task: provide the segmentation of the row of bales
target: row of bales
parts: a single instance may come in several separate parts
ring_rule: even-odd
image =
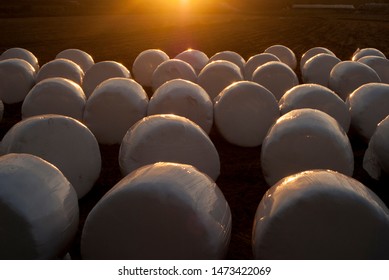
[[[116,61],[95,62],[90,54],[78,49],[67,49],[59,53],[55,59],[40,66],[34,54],[22,48],[7,49],[0,57],[0,114],[10,104],[21,103],[21,120],[6,132],[0,144],[0,214],[5,224],[1,233],[1,259],[44,259],[63,258],[68,251],[80,226],[78,201],[90,192],[100,175],[102,163],[100,145],[119,145],[118,162],[123,179],[114,186],[96,203],[83,224],[80,245],[81,257],[85,259],[223,259],[227,254],[234,222],[228,202],[216,182],[221,174],[219,154],[209,135],[214,128],[227,142],[240,147],[261,147],[260,163],[263,177],[269,188],[258,206],[252,228],[252,252],[256,259],[384,259],[389,257],[389,210],[377,195],[353,177],[355,162],[348,132],[352,130],[367,146],[362,167],[376,180],[389,171],[388,145],[389,125],[389,61],[381,51],[371,48],[357,50],[350,60],[342,61],[329,49],[318,47],[307,50],[298,61],[293,51],[284,45],[274,45],[246,60],[236,52],[222,51],[209,58],[203,51],[188,49],[171,59],[163,50],[149,49],[142,52],[134,60],[131,71]]]

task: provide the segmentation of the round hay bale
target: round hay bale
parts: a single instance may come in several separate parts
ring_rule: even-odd
[[[82,84],[84,73],[80,66],[74,62],[70,60],[66,59],[57,59],[50,61],[42,66],[38,72],[36,78],[36,84],[43,80],[49,78],[54,78],[59,77],[68,79],[80,85]]]
[[[94,64],[94,61],[92,56],[86,52],[82,50],[78,49],[65,49],[56,55],[56,59],[57,59],[61,58],[70,60],[76,63],[82,69],[84,73],[90,69]]]
[[[83,259],[223,259],[226,255],[230,239],[231,227],[231,215],[229,206],[222,193],[213,180],[190,165],[167,163],[157,163],[142,167],[128,175],[117,184],[100,200],[87,217],[81,239],[81,251]]]
[[[79,213],[77,196],[72,186],[62,173],[53,165],[35,156],[27,154],[11,154],[0,157],[0,219],[2,223],[0,243],[0,259],[14,260],[19,259],[23,260],[42,259],[58,259],[63,257],[66,253],[77,232]]]

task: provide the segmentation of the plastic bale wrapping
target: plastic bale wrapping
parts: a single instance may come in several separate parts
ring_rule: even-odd
[[[40,259],[61,259],[66,253],[75,236],[78,226],[79,213],[77,196],[72,186],[62,173],[53,165],[35,156],[27,154],[11,154],[0,157],[0,218],[1,222],[0,239],[0,259],[14,260],[19,259],[25,260]]]
[[[119,154],[119,163],[121,171],[124,176],[138,168],[145,165],[157,162],[170,162],[188,164],[192,165],[215,180],[216,180],[220,173],[220,161],[218,153],[214,145],[207,134],[197,125],[188,119],[177,115],[168,114],[166,115],[154,115],[144,118],[132,126],[125,135],[121,144]]]
[[[133,63],[132,70],[133,75],[135,80],[140,84],[145,87],[152,87],[152,77],[153,73],[158,66],[160,64],[165,61],[169,60],[169,56],[161,50],[157,49],[148,49],[138,54]]]
[[[23,119],[33,116],[48,114],[55,114],[67,116],[74,118],[78,120],[82,120],[86,101],[86,97],[81,87],[76,83],[64,78],[48,78],[36,84],[28,93],[23,102],[21,110]]]
[[[229,61],[223,60],[216,60],[218,61],[213,61],[208,64],[203,68],[198,77],[198,84],[203,88],[204,88],[212,100],[225,88],[235,82],[243,80],[243,77],[240,68],[235,64]]]
[[[381,82],[381,81],[377,73],[370,67],[362,63],[353,61],[342,61],[334,66],[330,73],[329,82],[329,88],[339,95],[343,100],[347,100],[348,96],[356,89],[362,85],[370,83]]]
[[[24,60],[15,58],[0,61],[0,99],[6,104],[14,104],[20,102],[22,102],[30,90],[35,84],[35,70],[29,63]]]
[[[214,61],[222,60],[231,62],[238,66],[241,71],[242,75],[244,71],[245,63],[246,63],[243,57],[238,53],[233,51],[227,51],[229,50],[225,51],[222,51],[215,54],[209,59],[209,63],[213,62]]]
[[[328,54],[333,56],[336,57],[336,56],[333,52],[326,48],[322,47],[315,47],[311,48],[302,55],[300,61],[300,70],[302,70],[306,62],[311,58],[319,54]]]
[[[199,85],[189,81],[181,79],[174,79],[165,83],[157,89],[151,98],[149,103],[147,115],[166,114],[173,114],[182,116],[187,118],[199,125],[208,135],[213,127],[213,103],[206,91],[201,87]]]
[[[82,86],[85,94],[88,98],[99,84],[108,79],[117,77],[126,78],[131,78],[131,74],[129,70],[122,64],[115,61],[102,61],[97,63],[96,63],[85,73]]]
[[[273,93],[273,94],[277,100],[280,100],[286,91],[299,84],[298,78],[294,71],[287,65],[282,62],[272,61],[268,62],[257,68],[253,74],[252,80],[257,83],[263,86]]]
[[[351,116],[351,125],[359,136],[360,135],[367,143],[376,129],[378,123],[384,119],[389,113],[389,85],[381,83],[370,83],[357,88],[349,97],[347,102]]]
[[[207,55],[203,52],[199,50],[189,49],[178,54],[175,58],[175,59],[179,59],[184,61],[188,63],[192,66],[198,76],[200,72],[205,66],[209,61],[209,59]]]
[[[76,190],[78,198],[83,197],[93,186],[99,176],[101,168],[101,159],[99,147],[95,137],[89,129],[79,121],[69,117],[58,115],[42,115],[28,118],[14,125],[5,135],[0,145],[0,150],[1,154],[14,153],[26,153],[38,156],[48,161],[60,169]]]
[[[348,106],[346,104],[336,93],[326,87],[316,84],[301,84],[303,85],[298,85],[286,92],[279,102],[281,113],[284,114],[296,109],[307,108],[320,110],[328,114],[338,121],[338,123],[342,126],[343,130],[347,133],[350,127],[351,117]]]
[[[50,61],[43,65],[37,73],[36,80],[36,84],[48,78],[62,77],[70,80],[78,84],[78,85],[82,85],[84,74],[84,72],[79,65],[72,61],[67,59],[57,59]]]
[[[154,92],[162,85],[166,82],[175,79],[182,79],[187,80],[193,82],[197,82],[197,75],[195,71],[192,66],[188,63],[182,60],[178,59],[170,59],[165,61],[158,65],[153,73],[152,78],[152,88]]]
[[[368,56],[376,56],[384,58],[386,58],[385,54],[381,51],[375,48],[364,48],[360,49],[357,49],[354,53],[352,57],[352,61],[357,61],[363,57]]]
[[[21,59],[27,62],[33,67],[35,71],[38,71],[40,67],[39,64],[37,57],[30,51],[26,49],[22,48],[14,47],[16,48],[11,48],[4,51],[0,56],[0,61],[3,60],[16,58]]]
[[[231,231],[231,215],[229,206],[222,193],[213,180],[190,165],[169,163],[157,163],[139,168],[131,173],[114,186],[97,204],[91,211],[86,220],[81,239],[81,251],[83,259],[212,259],[221,259],[225,257],[228,249]]]
[[[330,74],[335,65],[336,65],[342,61],[338,58],[329,54],[317,54],[307,61],[302,68],[301,72],[303,83],[312,83],[319,84],[326,87],[329,87]]]
[[[269,129],[280,116],[280,112],[277,101],[272,93],[264,87],[249,81],[240,81],[231,85],[226,88],[216,97],[214,107],[215,123],[217,128],[224,139],[233,144],[245,147],[253,147],[261,145]]]
[[[351,259],[389,259],[389,211],[383,202],[368,188],[351,177],[329,170],[311,170],[289,176],[280,181],[269,189],[263,197],[258,207],[254,220],[252,244],[254,256],[258,259],[294,259],[301,260],[324,259],[328,260]]]
[[[287,65],[292,69],[295,70],[297,66],[297,59],[295,53],[289,48],[283,45],[273,45],[265,49],[264,53],[269,53],[273,54],[279,58],[281,62],[285,63]]]
[[[280,61],[278,57],[272,54],[268,53],[261,53],[250,57],[245,64],[244,71],[244,78],[247,80],[251,81],[252,79],[253,74],[258,67],[268,62],[275,61]]]
[[[358,62],[359,62],[367,65],[373,69],[378,75],[379,76],[382,83],[384,83],[389,84],[389,59],[381,57],[373,56],[365,56],[358,60]]]
[[[131,79],[123,78],[111,78],[101,83],[94,91],[87,101],[85,108],[83,121],[96,137],[98,142],[102,144],[120,144],[128,129],[139,120],[146,116],[149,100],[147,95],[141,85]]]
[[[328,169],[333,170],[352,177],[354,166],[354,157],[350,142],[345,132],[335,119],[322,111],[311,109],[296,109],[280,117],[270,130],[263,142],[261,154],[261,162],[262,170],[266,181],[270,186],[283,178],[302,171],[314,169]]]
[[[389,118],[388,116],[378,124],[376,129],[374,133],[370,139],[368,147],[364,155],[363,163],[363,167],[373,179],[379,180],[383,171],[384,173],[389,174],[389,141],[388,143],[389,135]]]
[[[65,49],[56,55],[56,59],[62,58],[64,59],[68,59],[76,63],[82,69],[84,73],[91,68],[94,64],[94,60],[92,56],[86,52],[82,50],[78,49]]]

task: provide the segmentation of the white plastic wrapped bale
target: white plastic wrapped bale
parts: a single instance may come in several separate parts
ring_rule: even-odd
[[[35,70],[29,63],[24,60],[14,58],[0,61],[0,99],[6,104],[12,104],[17,103],[23,101],[26,96],[30,90],[35,84]]]
[[[19,259],[29,260],[36,259],[58,259],[64,257],[77,232],[79,213],[77,196],[72,186],[62,173],[53,165],[35,156],[27,154],[10,154],[0,157],[0,219],[2,223],[0,234],[0,259],[14,260]]]
[[[265,50],[264,53],[269,53],[273,54],[279,58],[281,62],[282,62],[288,65],[291,69],[295,70],[297,66],[297,61],[295,53],[289,48],[283,45],[272,45]]]
[[[22,121],[13,126],[5,135],[1,144],[1,154],[14,153],[26,153],[35,155],[40,157],[55,165],[66,177],[71,183],[77,193],[79,199],[85,195],[92,188],[100,173],[101,167],[101,159],[99,147],[95,137],[85,125],[78,121],[69,117],[57,115],[45,115],[28,118]]]
[[[142,51],[134,60],[132,68],[132,72],[136,81],[143,86],[148,87],[152,87],[152,77],[153,73],[159,64],[165,61],[169,60],[169,56],[161,50],[155,49],[147,49],[149,50]]]
[[[381,81],[377,73],[370,67],[365,64],[359,62],[353,61],[342,61],[334,66],[330,73],[329,84],[329,88],[339,95],[345,101],[351,93],[356,89],[361,86],[368,83],[377,83],[381,82]]]
[[[131,75],[128,69],[122,64],[115,61],[103,61],[96,63],[85,73],[82,87],[87,98],[91,95],[94,89],[102,82],[110,78],[120,77],[127,78],[131,78]]]
[[[239,53],[232,51],[222,51],[215,54],[209,59],[209,63],[212,62],[219,60],[222,60],[231,62],[238,66],[241,71],[242,75],[243,75],[245,64],[246,63],[244,59]]]
[[[225,88],[235,82],[243,80],[240,68],[235,64],[229,61],[223,60],[218,60],[208,63],[203,69],[200,73],[198,77],[198,84],[203,88],[204,88],[212,100]]]
[[[282,115],[296,109],[307,108],[320,110],[332,116],[342,126],[343,130],[347,133],[349,129],[351,118],[348,105],[334,92],[326,87],[316,84],[302,84],[294,87],[285,93],[285,95],[280,99],[279,104]]]
[[[280,113],[277,101],[272,93],[262,86],[250,81],[241,81],[233,84],[226,88],[216,97],[214,107],[215,123],[218,130],[225,140],[236,145],[246,147],[253,147],[261,145],[270,127],[273,125],[280,115]]]
[[[43,80],[49,78],[62,77],[70,80],[80,85],[82,84],[84,73],[80,66],[74,62],[70,60],[66,59],[57,59],[50,61],[43,65],[38,72],[36,76],[36,84]]]
[[[270,188],[263,197],[257,209],[254,222],[252,244],[255,259],[285,259],[308,260],[325,259],[329,260],[350,259],[389,259],[389,211],[383,202],[371,190],[355,179],[330,170],[312,170],[288,176]]]
[[[300,70],[302,70],[306,62],[311,58],[318,54],[328,54],[333,56],[336,57],[336,56],[333,52],[328,49],[324,47],[314,47],[310,49],[303,54],[300,61]]]
[[[159,64],[153,73],[152,78],[152,88],[154,92],[163,84],[168,81],[175,79],[182,79],[187,80],[193,82],[197,82],[197,75],[195,71],[192,66],[188,63],[182,60],[178,59],[170,59]]]
[[[148,97],[141,85],[131,79],[121,78],[111,78],[101,83],[94,91],[87,101],[84,113],[84,122],[96,137],[98,142],[102,144],[120,144],[124,136],[129,128],[138,121],[147,115],[147,108],[149,101]]]
[[[209,61],[209,57],[203,52],[198,50],[192,49],[188,49],[178,54],[175,58],[175,59],[179,59],[184,61],[188,63],[192,66],[196,73],[197,74],[201,73],[200,72],[205,66]]]
[[[365,56],[376,56],[384,58],[386,58],[385,54],[379,50],[375,48],[364,48],[360,49],[357,49],[354,53],[352,57],[352,61],[357,61],[361,58]]]
[[[272,54],[268,53],[261,53],[250,57],[247,61],[244,68],[244,78],[247,80],[251,81],[254,71],[260,66],[261,66],[266,63],[272,61],[280,61],[278,57]]]
[[[347,102],[349,106],[349,110],[351,115],[351,125],[360,136],[368,142],[375,130],[378,123],[384,119],[389,113],[389,85],[381,83],[371,83],[362,86],[355,90],[350,96]]]
[[[294,110],[280,117],[270,130],[263,142],[261,156],[261,163],[262,169],[266,182],[271,186],[281,179],[301,171],[316,169],[328,169],[333,170],[352,177],[354,166],[354,157],[350,142],[345,132],[335,119],[323,112],[318,110],[305,108]]]
[[[284,95],[286,91],[299,84],[298,78],[296,74],[289,66],[282,62],[272,61],[268,62],[257,68],[253,74],[252,80],[257,83],[265,87],[272,92],[276,99],[278,100]]]
[[[37,57],[30,51],[23,48],[19,48],[15,47],[16,48],[10,48],[3,52],[0,56],[0,61],[13,58],[18,58],[28,62],[34,69],[36,71],[40,70],[39,69],[39,63]]]
[[[213,103],[206,91],[198,85],[190,81],[179,79],[175,79],[167,82],[159,87],[150,99],[149,105],[147,111],[147,115],[168,114],[173,114],[185,117],[189,119],[198,125],[208,134],[210,133],[213,123]]]
[[[81,252],[83,259],[207,259],[221,259],[225,258],[229,245],[231,229],[231,215],[229,206],[222,193],[213,180],[190,165],[167,163],[163,162],[145,166],[131,173],[114,186],[97,204],[91,211],[86,220],[81,239]]]
[[[86,97],[81,87],[77,84],[65,78],[48,78],[36,84],[29,92],[23,102],[21,110],[23,119],[33,116],[48,114],[56,114],[68,116],[82,121],[82,119],[86,102]],[[43,69],[43,65],[41,69]]]
[[[304,83],[312,83],[319,84],[326,87],[329,87],[330,74],[335,65],[336,65],[342,61],[340,59],[330,54],[326,54],[318,54],[309,59],[304,65],[302,69],[302,79]]]
[[[373,179],[379,180],[381,176],[382,171],[387,174],[389,174],[389,147],[387,139],[389,139],[389,116],[388,116],[378,124],[376,129],[374,133],[370,139],[369,144],[364,156],[363,163],[363,167]]]
[[[389,84],[389,59],[384,58],[376,56],[365,56],[360,59],[357,61],[369,66],[377,73],[380,78],[382,83],[386,83]]]
[[[146,117],[131,127],[126,134],[121,144],[119,154],[119,163],[121,171],[124,176],[138,168],[145,165],[161,161],[188,164],[192,165],[215,180],[216,180],[220,173],[220,161],[218,153],[214,145],[207,134],[196,124],[185,117],[169,114],[165,115],[155,115]]]
[[[78,49],[65,49],[56,55],[56,59],[57,59],[61,58],[70,60],[74,62],[78,65],[80,66],[84,73],[91,68],[94,64],[94,60],[92,56],[86,52],[82,50]]]

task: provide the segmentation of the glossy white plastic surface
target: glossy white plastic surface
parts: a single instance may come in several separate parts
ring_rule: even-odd
[[[149,116],[139,121],[129,129],[122,141],[119,153],[119,165],[124,176],[138,168],[145,165],[161,161],[188,164],[192,165],[215,180],[216,180],[220,173],[220,161],[218,153],[214,145],[207,134],[195,123],[184,117],[169,114],[167,115],[157,115]]]
[[[61,78],[48,78],[36,84],[29,92],[23,102],[21,110],[23,119],[33,116],[48,114],[56,114],[68,116],[82,121],[86,101],[86,97],[81,87],[77,84],[67,79]],[[41,69],[43,69],[43,65]]]
[[[175,79],[167,82],[158,88],[151,98],[149,103],[147,115],[166,114],[174,114],[185,117],[196,123],[208,134],[210,133],[213,123],[213,103],[206,91],[201,87],[199,85],[189,81],[181,79]]]
[[[57,59],[50,61],[43,65],[38,72],[36,78],[36,84],[45,79],[50,78],[60,77],[68,79],[80,85],[81,85],[84,77],[84,72],[79,65],[72,61],[67,59]]]
[[[241,81],[233,84],[226,88],[216,97],[214,106],[215,124],[223,138],[229,142],[236,145],[246,147],[252,147],[260,145],[265,137],[269,128],[273,125],[280,115],[278,104],[274,96],[270,91],[254,82],[246,81]]]
[[[306,62],[311,58],[318,54],[328,54],[333,56],[336,57],[336,56],[333,52],[328,49],[324,47],[314,47],[310,49],[303,54],[300,60],[300,70],[302,70]]]
[[[10,48],[3,52],[0,56],[0,61],[3,60],[13,58],[18,58],[26,61],[33,67],[35,71],[39,71],[39,63],[37,57],[30,51],[26,49],[22,48],[14,47],[16,48]]]
[[[25,60],[13,58],[0,61],[0,99],[6,104],[12,104],[22,102],[28,93],[31,88],[35,85],[35,71],[33,67],[27,62]]]
[[[381,176],[382,171],[387,174],[389,174],[389,141],[388,143],[389,135],[389,116],[388,116],[378,124],[376,129],[374,133],[370,139],[369,144],[364,156],[363,163],[363,167],[373,179],[379,180]]]
[[[81,68],[84,72],[84,73],[88,70],[94,65],[94,61],[92,56],[86,52],[82,50],[78,49],[65,49],[56,55],[56,59],[61,58],[68,59],[74,62],[81,67]]]
[[[241,71],[243,76],[243,70],[244,72],[245,63],[246,63],[244,59],[239,53],[232,51],[222,51],[215,54],[209,59],[209,63],[214,61],[221,60],[228,61],[233,63],[238,66]]]
[[[270,188],[263,197],[258,207],[254,221],[252,245],[255,259],[264,259],[329,260],[350,259],[372,260],[389,258],[389,211],[381,199],[361,183],[352,178],[336,172],[327,170],[312,170],[288,176]]]
[[[361,49],[357,49],[354,53],[352,57],[353,62],[354,61],[358,61],[361,58],[367,56],[376,56],[384,58],[386,58],[385,54],[381,51],[375,48],[363,48]]]
[[[35,156],[27,154],[11,154],[0,157],[0,219],[2,223],[0,234],[0,259],[16,260],[51,259],[58,259],[63,257],[69,248],[77,232],[79,215],[77,196],[72,186],[62,173],[53,165]]]
[[[81,254],[84,259],[209,259],[224,259],[228,249],[231,231],[231,215],[229,206],[222,193],[213,180],[190,165],[167,163],[161,162],[139,168],[127,176],[118,183],[100,200],[87,217],[81,239]]]
[[[329,87],[330,74],[335,65],[336,65],[342,61],[340,59],[330,54],[326,54],[322,53],[323,54],[318,54],[314,56],[307,61],[302,68],[302,79],[304,83],[314,83],[319,84],[326,87]]]
[[[169,56],[161,50],[157,49],[147,49],[149,50],[142,51],[134,60],[132,68],[132,72],[136,81],[143,86],[150,87],[152,86],[152,77],[153,73],[159,64],[165,61],[169,60]]]
[[[389,85],[381,83],[370,83],[362,86],[355,90],[350,96],[347,102],[348,103],[351,116],[351,124],[357,133],[364,138],[367,142],[373,134],[379,122],[383,120],[389,113]]]
[[[287,65],[282,62],[272,61],[268,62],[257,68],[253,74],[252,80],[257,83],[263,86],[273,93],[276,99],[278,100],[284,95],[286,91],[299,84],[298,78],[294,71]]]
[[[295,53],[289,48],[283,45],[272,45],[265,50],[264,53],[269,53],[273,54],[279,58],[281,62],[282,62],[288,65],[291,69],[295,70],[297,66],[297,61]]]
[[[365,56],[360,59],[357,61],[363,63],[369,66],[377,73],[380,78],[382,83],[386,83],[389,84],[389,59],[383,58],[384,57],[372,56]]]
[[[363,85],[369,83],[381,82],[381,81],[377,73],[370,67],[365,64],[359,62],[351,61],[342,61],[334,66],[330,73],[329,84],[329,88],[339,95],[345,101],[348,97],[354,90]]]
[[[178,59],[170,59],[159,64],[152,75],[152,88],[154,92],[162,85],[166,82],[175,79],[182,79],[187,80],[191,82],[197,82],[197,75],[195,71],[192,66],[188,63],[182,60]]]
[[[196,73],[197,74],[201,73],[200,72],[209,61],[209,57],[203,52],[199,50],[192,49],[188,49],[178,54],[175,58],[175,59],[179,59],[184,61],[188,63],[192,66]]]
[[[70,182],[75,189],[79,198],[83,197],[92,188],[100,173],[101,165],[101,158],[98,144],[94,136],[87,127],[80,122],[72,118],[58,115],[42,115],[28,118],[14,125],[5,135],[0,145],[1,149],[1,154],[16,153],[26,153],[36,155],[57,166]]]
[[[348,105],[334,92],[326,87],[316,84],[301,84],[303,85],[298,85],[286,92],[279,102],[281,114],[284,114],[296,109],[307,108],[320,110],[328,114],[338,121],[338,122],[346,133],[348,132],[351,120],[351,117]]]
[[[266,181],[270,186],[274,184],[279,180],[283,178],[299,172],[314,169],[330,169],[347,175],[352,177],[354,166],[354,157],[350,142],[346,134],[336,120],[327,114],[321,111],[312,109],[298,109],[290,112],[279,118],[275,124],[269,131],[263,142],[261,156],[261,164],[263,173]]]
[[[82,87],[87,98],[91,95],[95,88],[102,82],[110,78],[120,77],[123,78],[131,78],[131,75],[128,69],[122,64],[115,61],[103,61],[94,64],[89,70],[85,73]]]
[[[138,83],[131,79],[123,78],[112,78],[103,82],[97,87],[89,98],[86,103],[83,121],[96,137],[98,142],[102,144],[120,144],[128,129],[135,123],[146,116],[149,99],[145,91]]]
[[[203,88],[204,88],[212,100],[223,90],[228,86],[235,82],[243,80],[240,68],[235,64],[229,61],[223,60],[219,60],[208,63],[203,69],[200,73],[198,77],[198,84]]]
[[[261,53],[250,57],[247,61],[244,68],[244,78],[247,80],[251,81],[252,79],[253,74],[258,67],[268,62],[273,61],[280,61],[278,57],[272,54],[268,53]]]

